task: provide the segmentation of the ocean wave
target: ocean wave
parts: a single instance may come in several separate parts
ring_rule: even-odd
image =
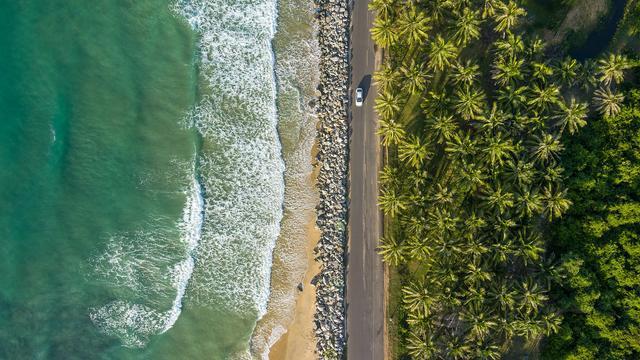
[[[284,188],[282,176],[284,169],[277,129],[277,117],[275,105],[275,83],[271,43],[275,30],[276,9],[274,0],[229,1],[221,0],[184,0],[177,3],[175,10],[184,17],[199,35],[200,65],[209,93],[199,104],[193,114],[195,125],[204,139],[199,159],[199,167],[206,199],[202,239],[197,251],[198,265],[195,270],[188,297],[198,303],[258,317],[264,313],[268,298],[272,250],[279,232]]]
[[[258,324],[251,339],[251,350],[255,357],[267,359],[269,350],[286,331],[293,318],[298,284],[303,282],[308,265],[308,229],[314,218],[314,209],[318,202],[318,194],[312,181],[313,170],[311,153],[316,134],[317,119],[314,107],[317,85],[319,81],[319,47],[317,43],[313,1],[305,0],[279,0],[278,32],[276,36],[276,66],[279,131],[283,149],[283,155],[286,166],[285,175],[286,186],[284,204],[284,216],[281,226],[281,232],[274,254],[274,263],[272,270],[271,292],[267,312]]]
[[[96,326],[105,333],[119,338],[126,347],[143,347],[151,336],[165,332],[173,326],[179,317],[185,293],[194,268],[194,257],[199,241],[203,219],[203,199],[200,185],[194,174],[190,185],[185,195],[187,200],[183,212],[183,218],[176,226],[180,231],[180,241],[175,241],[171,234],[173,228],[162,224],[172,223],[166,219],[146,228],[155,228],[153,232],[140,231],[128,234],[120,234],[112,236],[103,253],[91,259],[96,279],[103,281],[118,299],[101,306],[90,309],[89,316]]]

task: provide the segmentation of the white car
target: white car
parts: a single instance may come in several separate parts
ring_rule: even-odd
[[[363,89],[361,88],[357,88],[355,92],[356,96],[355,97],[355,103],[356,107],[361,107],[363,103]]]

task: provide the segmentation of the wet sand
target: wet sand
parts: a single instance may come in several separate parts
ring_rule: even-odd
[[[269,360],[301,360],[316,359],[315,348],[315,340],[313,330],[313,321],[315,310],[315,288],[311,283],[312,278],[319,272],[319,263],[314,260],[313,250],[320,236],[320,232],[315,225],[315,216],[313,220],[307,227],[308,241],[307,251],[308,263],[308,268],[303,281],[303,291],[299,293],[296,300],[294,316],[292,321],[288,327],[287,332],[271,347],[269,355]]]

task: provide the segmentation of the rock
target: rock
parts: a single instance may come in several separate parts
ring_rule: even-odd
[[[316,0],[315,18],[318,25],[318,41],[321,53],[320,68],[320,83],[317,88],[318,98],[314,105],[319,119],[317,164],[319,168],[318,183],[320,202],[316,208],[317,214],[316,223],[321,232],[321,237],[315,249],[315,258],[320,261],[321,271],[310,281],[316,288],[316,311],[314,318],[317,354],[325,354],[329,349],[339,358],[343,358],[346,334],[344,326],[345,313],[344,288],[347,201],[346,197],[349,129],[348,120],[348,110],[349,96],[348,92],[349,66],[347,59],[349,48],[349,3],[345,0]]]

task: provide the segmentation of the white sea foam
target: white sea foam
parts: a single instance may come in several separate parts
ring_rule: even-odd
[[[204,140],[199,162],[206,202],[202,237],[197,252],[198,263],[187,297],[202,305],[210,305],[240,314],[260,317],[265,311],[268,298],[272,251],[279,232],[284,191],[283,176],[284,166],[277,131],[277,117],[275,103],[275,83],[271,43],[275,30],[276,9],[275,0],[180,0],[175,7],[176,11],[185,18],[199,35],[200,68],[210,92],[196,108],[193,114],[194,122]]]
[[[160,272],[167,276],[154,278],[160,284],[169,284],[174,293],[171,304],[152,302],[152,306],[118,300],[91,311],[92,320],[105,331],[121,338],[126,346],[143,346],[149,336],[167,331],[178,318],[184,300],[222,311],[230,311],[242,318],[258,318],[265,313],[268,300],[273,248],[279,232],[284,196],[283,163],[277,129],[276,86],[271,42],[275,32],[276,0],[177,0],[174,10],[186,19],[199,35],[199,59],[200,71],[208,88],[203,91],[206,95],[195,108],[185,126],[193,123],[202,136],[202,146],[198,158],[198,172],[200,176],[202,194],[189,202],[187,218],[201,225],[185,227],[194,231],[183,231],[185,254],[179,261],[164,261],[171,267],[151,265],[137,257],[138,253],[156,256],[157,252],[145,242],[125,248],[121,251],[126,257],[96,263],[127,263],[120,280],[113,280],[131,292],[149,286],[146,274]],[[246,358],[249,352],[240,352],[232,356]],[[101,271],[114,275],[105,264]]]
[[[185,206],[181,226],[184,241],[186,242],[186,248],[187,258],[173,268],[174,285],[177,290],[176,296],[167,317],[161,332],[165,332],[173,326],[181,313],[182,305],[189,281],[193,273],[195,263],[194,256],[201,237],[201,231],[204,218],[204,201],[200,184],[194,175],[190,193],[187,199],[187,206]]]
[[[267,313],[257,326],[251,341],[252,354],[257,357],[268,359],[269,350],[286,331],[293,318],[298,284],[303,281],[308,264],[307,252],[308,246],[308,224],[313,219],[314,209],[318,201],[318,194],[310,180],[313,169],[311,165],[311,151],[316,135],[316,116],[311,104],[315,98],[316,87],[319,82],[319,48],[316,37],[313,2],[308,0],[279,0],[279,10],[276,57],[276,73],[278,81],[278,109],[280,137],[283,144],[283,155],[286,166],[285,177],[286,185],[284,209],[285,215],[281,225],[281,233],[274,254],[273,279]],[[303,333],[292,336],[308,336],[311,334]]]
[[[166,232],[171,233],[170,229],[163,229],[163,224],[171,223],[166,219],[157,221],[154,233],[138,232],[113,236],[106,247],[106,251],[92,260],[97,278],[107,283],[118,297],[141,299],[144,303],[120,299],[90,310],[90,317],[96,326],[106,333],[119,338],[126,347],[143,347],[151,336],[165,332],[171,328],[179,317],[188,283],[194,268],[194,254],[199,241],[203,219],[203,200],[200,186],[194,174],[192,181],[187,192],[187,201],[183,211],[183,219],[177,224],[180,231],[180,241],[174,241]]]

